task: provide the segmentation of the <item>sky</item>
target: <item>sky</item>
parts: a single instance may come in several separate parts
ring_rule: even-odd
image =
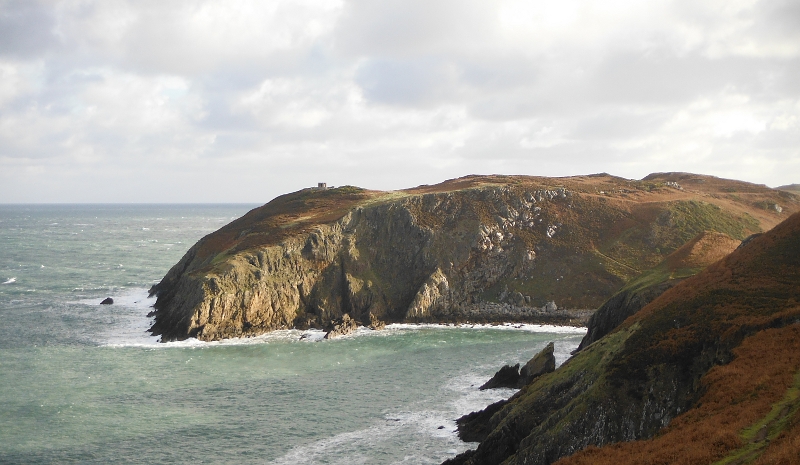
[[[322,183],[388,190],[431,184],[470,174],[577,175],[604,172],[632,179],[664,171],[693,172],[775,186],[800,182],[800,3],[796,0],[479,0],[63,0],[0,0],[0,203],[121,202],[266,202],[281,194]]]

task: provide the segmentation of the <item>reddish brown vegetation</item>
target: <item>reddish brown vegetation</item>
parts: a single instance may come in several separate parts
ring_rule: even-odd
[[[670,270],[675,270],[683,268],[693,268],[704,267],[718,261],[726,256],[736,249],[741,242],[721,233],[710,231],[706,231],[685,244],[667,257],[667,264]]]
[[[764,330],[744,340],[741,346],[734,350],[735,358],[730,364],[713,368],[702,380],[706,390],[697,407],[674,419],[660,435],[653,439],[612,445],[602,448],[593,447],[559,461],[558,465],[601,465],[640,464],[644,465],[707,464],[719,460],[743,445],[739,435],[740,431],[761,419],[770,411],[771,404],[780,400],[793,381],[793,376],[800,368],[800,324],[783,328]],[[796,463],[800,453],[800,428],[795,418],[795,426],[781,437],[780,443],[769,449],[760,463]],[[800,306],[794,309],[800,314]],[[786,461],[791,456],[794,460]]]
[[[653,439],[613,445],[602,448],[593,447],[557,462],[561,464],[705,464],[720,460],[743,445],[739,434],[769,413],[772,404],[780,400],[792,385],[794,376],[800,369],[800,236],[800,214],[796,214],[772,231],[664,294],[627,321],[626,326],[638,321],[641,327],[628,341],[610,375],[612,379],[622,380],[635,378],[651,367],[668,361],[689,360],[705,348],[712,346],[733,348],[733,362],[712,368],[701,380],[705,392],[696,407],[675,418],[665,430]],[[767,449],[758,463],[800,463],[800,421],[796,414],[793,423]]]
[[[313,226],[332,222],[342,218],[352,208],[360,202],[374,196],[379,193],[355,188],[344,187],[337,189],[319,190],[309,189],[281,196],[261,207],[252,210],[245,215],[204,238],[198,251],[198,257],[202,258],[226,251],[230,253],[276,244],[288,237],[310,230]]]
[[[773,441],[769,445],[764,454],[755,461],[753,465],[796,465],[800,460],[800,411],[798,411],[790,421],[787,429]]]

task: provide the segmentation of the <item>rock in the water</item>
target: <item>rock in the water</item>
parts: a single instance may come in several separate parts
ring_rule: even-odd
[[[515,366],[506,365],[501,368],[491,379],[478,388],[482,390],[500,388],[514,388],[518,387],[520,376],[519,369],[520,365],[516,364]]]
[[[110,297],[108,297],[99,303],[102,305],[110,305],[114,303],[113,299]]]
[[[486,407],[485,409],[465,415],[456,420],[458,435],[461,440],[465,442],[480,442],[484,440],[491,431],[490,422],[491,417],[505,406],[509,400],[501,400]]]
[[[519,363],[512,367],[509,365],[504,366],[488,381],[478,389],[482,390],[500,388],[521,388],[543,374],[549,373],[555,370],[554,343],[550,342],[546,347],[525,364],[521,370]]]
[[[331,339],[349,334],[357,330],[359,324],[347,314],[344,314],[341,318],[331,322],[331,328],[324,337],[326,339]]]
[[[381,320],[372,313],[370,311],[369,316],[370,321],[369,328],[375,330],[381,330],[385,328],[386,324],[385,322]]]
[[[536,355],[520,370],[519,383],[517,387],[521,387],[527,385],[536,378],[544,374],[555,371],[554,343],[550,342],[543,350]]]

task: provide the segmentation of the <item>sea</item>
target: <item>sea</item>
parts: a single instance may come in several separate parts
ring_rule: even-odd
[[[564,362],[586,332],[580,328],[516,325],[487,326],[407,325],[395,324],[382,331],[361,329],[351,336],[325,341],[321,332],[279,331],[257,337],[208,343],[195,340],[161,343],[147,332],[154,300],[147,293],[197,240],[257,206],[236,204],[189,205],[7,205],[0,205],[0,464],[105,464],[109,463],[248,464],[435,464],[477,445],[458,440],[455,419],[515,393],[514,389],[478,390],[503,364],[524,363],[553,340],[558,365]],[[114,300],[113,305],[99,305],[107,296]]]

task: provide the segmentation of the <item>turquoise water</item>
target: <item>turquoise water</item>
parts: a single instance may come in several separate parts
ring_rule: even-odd
[[[550,341],[555,341],[558,362],[563,362],[582,337],[582,331],[553,328],[482,328],[394,325],[382,332],[361,330],[355,336],[329,341],[321,340],[321,333],[281,331],[257,338],[211,343],[194,341],[160,344],[146,333],[151,301],[146,292],[196,240],[246,212],[254,205],[140,205],[14,206],[0,206],[0,439],[0,463],[238,463],[311,464],[438,463],[470,447],[455,436],[455,418],[513,393],[510,389],[482,392],[476,389],[504,363],[524,362]],[[107,295],[115,299],[114,306],[97,305]]]

